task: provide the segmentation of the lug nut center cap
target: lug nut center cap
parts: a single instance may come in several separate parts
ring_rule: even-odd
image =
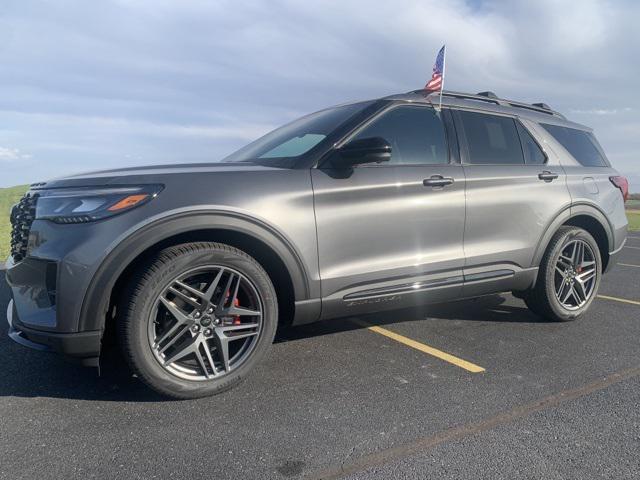
[[[209,326],[212,322],[211,318],[209,317],[203,317],[200,322],[202,326]]]

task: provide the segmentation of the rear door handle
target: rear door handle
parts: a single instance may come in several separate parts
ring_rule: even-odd
[[[544,172],[538,174],[538,178],[546,182],[550,182],[558,178],[560,176],[556,173],[555,173],[548,171],[542,171]]]
[[[429,178],[423,180],[423,185],[431,187],[444,187],[450,185],[454,183],[454,179],[450,177],[444,177],[441,175],[434,175]]]

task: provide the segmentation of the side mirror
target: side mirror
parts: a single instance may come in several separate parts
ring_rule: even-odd
[[[388,141],[380,137],[371,137],[351,141],[337,150],[337,155],[333,163],[337,167],[349,168],[359,164],[387,162],[391,159],[392,148]]]

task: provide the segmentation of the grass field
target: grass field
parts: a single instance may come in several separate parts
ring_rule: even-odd
[[[629,230],[636,231],[640,231],[640,210],[627,210],[627,215],[629,222]]]
[[[10,207],[17,202],[27,189],[26,185],[18,186],[6,188],[0,188],[0,264],[3,264],[9,253],[9,248],[10,228],[9,215]],[[627,211],[627,215],[629,219],[629,229],[632,230],[640,231],[640,200],[631,200],[626,203]]]

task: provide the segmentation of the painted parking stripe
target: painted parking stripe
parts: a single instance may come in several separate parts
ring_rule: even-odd
[[[636,265],[623,263],[618,263],[617,265],[628,267],[631,267],[640,268],[640,265]]]
[[[602,295],[598,295],[598,298],[625,303],[640,306],[640,301],[638,301],[627,299],[610,296]]]
[[[452,364],[473,373],[485,372],[484,368],[432,347],[386,329],[378,326],[373,326],[364,322],[358,321],[355,322],[373,332],[379,334],[422,352],[430,355]]]

